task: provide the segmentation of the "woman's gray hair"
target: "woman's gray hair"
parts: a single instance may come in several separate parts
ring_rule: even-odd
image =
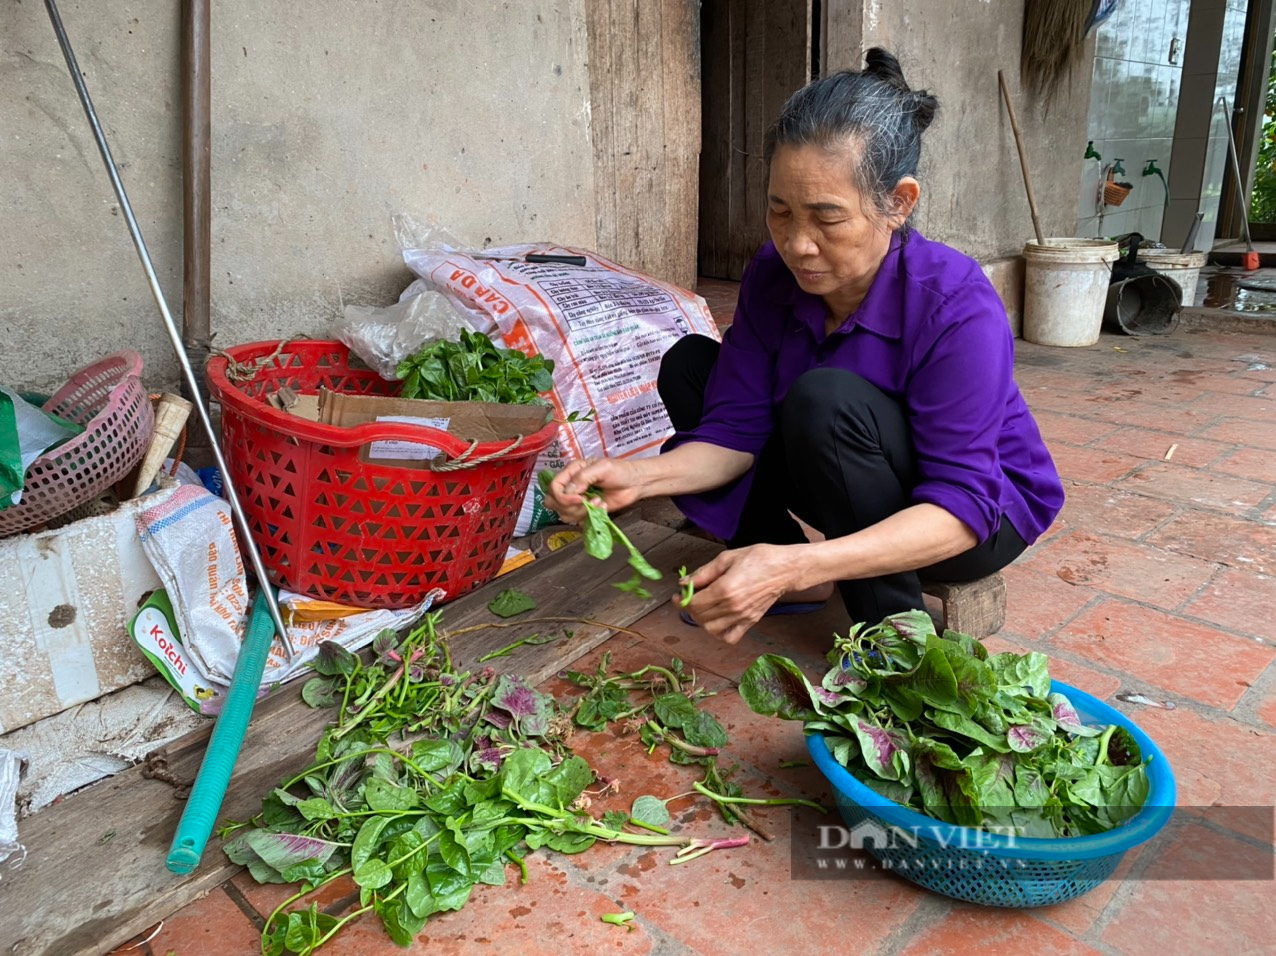
[[[865,200],[886,217],[897,213],[893,192],[902,177],[916,176],[921,150],[921,135],[934,119],[939,101],[926,90],[914,91],[908,86],[896,57],[881,48],[872,48],[865,54],[865,68],[861,71],[843,70],[812,82],[789,97],[764,139],[764,162],[769,175],[772,158],[779,147],[813,145],[830,150],[844,147],[849,139],[858,145],[858,156],[852,170],[855,183]]]

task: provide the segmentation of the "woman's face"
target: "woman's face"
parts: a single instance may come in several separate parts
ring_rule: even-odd
[[[891,235],[907,215],[890,220],[865,201],[852,179],[853,145],[833,152],[814,145],[778,147],[772,158],[769,183],[767,223],[774,245],[804,291],[822,297],[836,317],[843,317],[858,307],[889,247]]]

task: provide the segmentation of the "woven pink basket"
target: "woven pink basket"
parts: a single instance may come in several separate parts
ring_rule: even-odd
[[[154,426],[152,405],[140,378],[144,363],[138,352],[127,350],[110,355],[78,372],[43,406],[43,410],[85,426],[84,432],[37,459],[27,471],[21,503],[0,510],[0,537],[15,534],[59,517],[99,495],[134,469],[146,451]]]

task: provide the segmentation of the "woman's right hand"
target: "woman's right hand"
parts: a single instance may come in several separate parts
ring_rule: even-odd
[[[577,460],[568,464],[550,483],[544,501],[546,507],[556,512],[567,523],[580,524],[585,518],[586,491],[592,487],[598,493],[590,499],[597,500],[610,512],[616,512],[642,499],[641,476],[637,463],[624,460],[602,458]]]

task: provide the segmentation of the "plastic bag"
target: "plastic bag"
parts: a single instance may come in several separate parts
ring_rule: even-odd
[[[83,427],[49,415],[27,401],[15,391],[0,385],[0,508],[21,503],[26,472],[33,462],[47,451],[83,431]]]
[[[384,379],[396,381],[398,365],[422,346],[444,339],[455,340],[462,329],[472,329],[465,315],[457,310],[442,294],[428,290],[405,296],[396,304],[386,307],[345,306],[343,323],[337,331],[337,337]]]
[[[716,323],[703,299],[676,286],[636,272],[591,252],[537,242],[467,253],[451,247],[438,228],[423,228],[402,216],[396,223],[400,243],[420,242],[420,246],[401,245],[405,263],[420,278],[420,286],[442,293],[482,332],[493,326],[505,346],[554,360],[554,388],[550,398],[560,425],[559,436],[538,459],[537,469],[559,470],[573,459],[587,457],[639,457],[657,454],[673,430],[655,388],[661,357],[682,336],[694,333],[719,339]],[[557,521],[557,516],[544,508],[539,482],[531,481],[514,532],[522,536]],[[584,266],[561,262],[528,262],[528,254],[580,257]],[[592,413],[592,420],[565,423],[572,413]]]
[[[11,867],[19,866],[26,856],[26,850],[18,840],[15,800],[21,775],[27,759],[25,753],[0,748],[0,864],[17,853],[17,858],[9,863]]]
[[[246,627],[249,606],[248,589],[229,510],[225,502],[200,486],[183,485],[163,502],[138,514],[136,521],[142,546],[165,587],[167,607],[151,600],[129,624],[134,641],[198,710],[211,713],[233,677],[236,660]],[[264,689],[302,674],[324,640],[333,640],[354,651],[370,642],[382,629],[408,627],[421,617],[442,592],[434,591],[418,606],[397,610],[352,609],[358,613],[327,619],[294,620],[288,613],[290,605],[305,606],[310,599],[281,590],[279,600],[296,654],[289,660],[277,635],[272,643],[261,685]]]

